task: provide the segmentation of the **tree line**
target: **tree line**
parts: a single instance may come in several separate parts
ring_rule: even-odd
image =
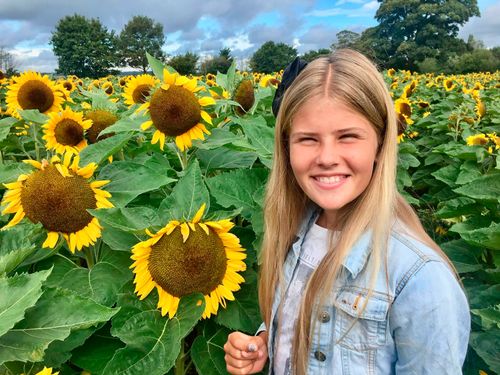
[[[423,72],[454,73],[468,73],[476,71],[494,71],[500,69],[500,46],[488,49],[471,35],[466,42],[458,37],[458,31],[472,16],[480,16],[477,0],[418,0],[410,2],[403,0],[377,0],[381,3],[375,15],[378,25],[358,33],[348,30],[340,31],[331,45],[302,54],[302,58],[309,61],[320,55],[325,55],[336,49],[348,47],[358,50],[375,60],[382,69],[391,68]],[[57,74],[74,74],[81,77],[100,77],[115,72],[118,67],[131,67],[146,72],[148,68],[146,52],[169,64],[182,74],[201,74],[226,72],[233,61],[230,49],[222,48],[217,56],[201,61],[198,54],[191,52],[168,57],[162,49],[165,41],[162,25],[147,16],[134,16],[119,33],[111,32],[97,19],[92,19],[77,14],[59,19],[50,41],[58,61]],[[249,68],[254,71],[269,73],[282,69],[298,55],[297,49],[287,44],[267,41],[256,50],[249,60]],[[12,57],[7,52],[0,55],[0,63]]]

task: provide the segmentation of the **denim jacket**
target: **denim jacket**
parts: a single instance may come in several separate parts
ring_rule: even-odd
[[[343,264],[345,270],[341,285],[331,293],[336,302],[322,306],[316,319],[308,367],[308,374],[348,375],[377,374],[462,374],[461,368],[466,354],[470,330],[470,317],[467,299],[450,269],[434,251],[415,239],[392,231],[388,246],[387,282],[384,261],[377,278],[374,290],[362,314],[358,318],[358,312],[364,304],[370,282],[370,273],[366,267],[370,253],[370,233],[365,233],[357,242]],[[305,235],[318,216],[318,211],[310,211],[301,226],[284,264],[284,285],[288,287],[296,267]],[[277,291],[273,305],[269,334],[268,349],[270,361],[270,373],[273,373],[273,355],[277,325],[276,313],[280,302],[281,292]]]

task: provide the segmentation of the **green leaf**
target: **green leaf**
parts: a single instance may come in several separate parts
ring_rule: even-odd
[[[117,295],[124,284],[132,278],[132,273],[128,268],[132,262],[129,255],[122,252],[118,255],[125,260],[121,265],[107,260],[102,260],[97,263],[90,269],[80,267],[71,269],[60,278],[56,286],[73,291],[80,296],[89,298],[102,305],[111,306],[116,303]]]
[[[462,238],[468,242],[476,246],[481,246],[489,248],[495,250],[500,250],[500,224],[493,222],[488,226],[480,227],[478,228],[476,223],[468,222],[458,223],[452,226],[449,230],[459,233]]]
[[[159,219],[155,211],[151,208],[142,206],[143,207],[134,207],[128,208],[124,207],[120,208],[112,208],[104,210],[100,209],[92,210],[88,210],[93,216],[98,218],[100,222],[104,223],[117,229],[128,232],[134,232],[143,230],[157,223]]]
[[[208,191],[204,183],[198,162],[195,158],[187,168],[183,177],[178,182],[173,189],[171,194],[161,204],[158,210],[160,218],[176,219],[176,220],[193,218],[196,213],[200,208],[202,204],[206,204],[205,213],[209,212],[209,207],[210,199]]]
[[[444,243],[440,245],[442,249],[451,260],[459,273],[472,272],[479,270],[483,267],[482,266],[479,260],[482,253],[482,249],[473,246],[469,244],[464,240],[460,239]]]
[[[40,113],[38,109],[30,109],[28,110],[18,110],[18,112],[22,118],[26,121],[34,122],[35,123],[39,124],[43,124],[48,121],[49,118],[50,117],[42,113]]]
[[[33,169],[33,167],[25,163],[13,163],[11,164],[0,164],[0,190],[5,187],[1,184],[15,182],[20,174],[30,173]]]
[[[476,162],[472,161],[465,161],[460,167],[460,172],[457,178],[456,183],[460,185],[466,184],[471,182],[481,177],[482,176],[480,171]]]
[[[42,285],[52,270],[48,270],[30,274],[26,274],[16,275],[10,278],[0,277],[0,337],[12,328],[18,322],[23,319],[26,310],[35,305],[42,294]]]
[[[166,66],[160,61],[151,55],[147,52],[146,51],[146,55],[148,62],[152,69],[153,73],[159,80],[163,82],[163,70]]]
[[[262,321],[258,304],[257,285],[257,274],[252,270],[250,269],[243,274],[245,281],[240,291],[234,293],[235,299],[234,301],[228,301],[226,308],[220,308],[216,316],[216,322],[231,329],[245,332],[250,334],[254,334]]]
[[[124,344],[118,339],[110,336],[109,333],[105,333],[98,331],[85,342],[85,345],[75,350],[71,358],[71,362],[84,369],[92,374],[101,374],[109,361],[110,361],[117,350],[123,348]]]
[[[456,189],[453,190],[458,193],[475,199],[488,200],[492,200],[500,202],[500,173],[496,173],[491,175],[486,175],[476,179],[471,182]]]
[[[420,165],[420,161],[414,156],[412,154],[406,153],[401,153],[401,151],[398,155],[398,163],[402,168],[407,169],[411,167],[417,167]]]
[[[0,231],[0,275],[8,273],[15,269],[20,264],[37,249],[31,240],[34,232],[39,232],[39,227],[31,224],[21,223],[13,227]]]
[[[196,337],[191,347],[191,357],[198,373],[205,375],[218,375],[227,374],[225,359],[224,360],[225,353],[223,347],[227,340],[228,334],[229,333],[227,329],[221,328],[214,333],[214,334],[207,337],[201,336]]]
[[[110,156],[114,154],[123,148],[130,139],[132,138],[133,134],[127,133],[123,134],[118,134],[114,136],[104,139],[96,143],[90,145],[84,148],[80,153],[80,166],[84,167],[86,165],[92,162],[100,164],[104,161]]]
[[[443,182],[449,186],[455,186],[456,184],[456,180],[459,174],[459,170],[460,170],[458,165],[449,165],[447,166],[442,168],[430,174],[433,176],[437,179]]]
[[[230,144],[234,147],[239,148],[251,150],[253,151],[254,149],[242,135],[235,134],[228,130],[219,128],[211,129],[211,134],[203,141],[199,140],[195,140],[194,144],[198,149],[209,150],[216,149],[222,146]]]
[[[207,170],[220,169],[227,169],[250,168],[255,162],[257,158],[257,154],[253,152],[236,151],[225,146],[211,150],[197,150],[196,155],[199,160],[202,167]]]
[[[252,211],[257,205],[253,198],[253,193],[266,183],[268,171],[264,169],[242,169],[224,173],[206,180],[209,189],[212,195],[221,206],[227,208],[233,207],[238,208],[243,208],[242,214],[249,219]]]
[[[497,373],[500,373],[500,358],[498,354],[500,346],[500,329],[493,329],[486,332],[472,332],[470,338],[470,343],[472,347],[477,353],[487,364],[491,370]]]
[[[166,171],[163,172],[153,168],[138,163],[127,161],[117,161],[103,167],[98,178],[112,181],[105,187],[112,195],[111,201],[117,206],[124,206],[140,194],[154,190],[171,183],[175,181],[174,179],[167,177]]]
[[[18,122],[20,121],[15,118],[11,117],[7,117],[0,120],[0,141],[3,141],[10,134],[10,130],[13,125]]]
[[[89,337],[97,330],[94,326],[90,328],[77,330],[73,330],[67,338],[63,341],[56,340],[51,343],[45,351],[43,363],[48,367],[58,368],[72,357],[72,351],[84,344]]]
[[[438,204],[438,210],[435,215],[440,218],[452,218],[460,216],[477,212],[479,208],[475,200],[470,198],[464,197],[461,197],[449,200],[448,200]]]
[[[130,251],[133,246],[140,241],[134,234],[120,230],[114,228],[103,223],[102,238],[103,242],[107,244],[111,249],[121,251]]]
[[[73,329],[85,329],[108,320],[118,311],[96,303],[90,299],[82,297],[65,289],[51,288],[45,291],[34,307],[27,311],[25,318],[12,329],[0,338],[0,364],[9,361],[28,361],[35,362],[42,361],[45,349],[55,340],[64,340]]]
[[[176,315],[171,319],[161,316],[159,310],[141,312],[129,318],[121,327],[112,329],[112,334],[126,343],[126,347],[118,350],[102,372],[105,374],[134,374],[163,375],[172,368],[180,351],[181,340],[189,334],[200,318],[204,309],[204,297],[200,294],[194,294],[181,299]],[[197,305],[199,301],[203,302]]]
[[[494,328],[500,328],[500,305],[496,305],[498,306],[481,309],[471,309],[471,313],[480,317],[481,319],[482,329],[487,330]]]
[[[234,117],[232,121],[242,126],[244,132],[249,139],[251,144],[255,147],[260,158],[269,159],[273,155],[274,143],[274,129],[268,126],[265,119],[261,116],[255,116],[257,117],[244,118]]]
[[[99,133],[100,136],[107,134],[128,132],[132,132],[134,133],[142,131],[140,127],[143,122],[147,120],[144,116],[138,117],[128,116],[130,117],[124,117],[120,119],[112,125],[106,128]]]

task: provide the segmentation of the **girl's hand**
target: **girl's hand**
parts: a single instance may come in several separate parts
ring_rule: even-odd
[[[263,369],[268,357],[267,344],[267,332],[263,331],[257,336],[251,336],[238,332],[233,332],[228,336],[228,340],[224,346],[226,366],[227,371],[231,374],[253,374],[259,372]]]

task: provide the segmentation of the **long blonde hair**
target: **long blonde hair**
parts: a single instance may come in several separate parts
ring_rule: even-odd
[[[277,118],[275,130],[275,152],[272,170],[268,182],[264,209],[265,231],[262,248],[259,284],[259,299],[262,316],[267,327],[271,326],[271,312],[275,293],[280,293],[280,285],[283,281],[283,264],[301,222],[311,202],[298,185],[291,169],[289,155],[289,136],[293,118],[304,103],[316,96],[326,96],[341,102],[370,121],[378,136],[379,145],[377,158],[370,183],[361,195],[344,207],[340,215],[340,237],[311,276],[304,293],[292,343],[292,366],[295,374],[306,374],[308,354],[311,349],[311,321],[317,305],[327,299],[341,271],[343,262],[355,243],[365,231],[371,230],[370,281],[369,292],[362,310],[373,290],[377,275],[386,256],[386,249],[391,229],[396,218],[418,239],[438,252],[446,261],[453,268],[444,254],[426,233],[413,209],[397,191],[396,184],[397,150],[397,126],[393,103],[382,76],[372,62],[360,53],[344,49],[312,61],[285,92]]]

